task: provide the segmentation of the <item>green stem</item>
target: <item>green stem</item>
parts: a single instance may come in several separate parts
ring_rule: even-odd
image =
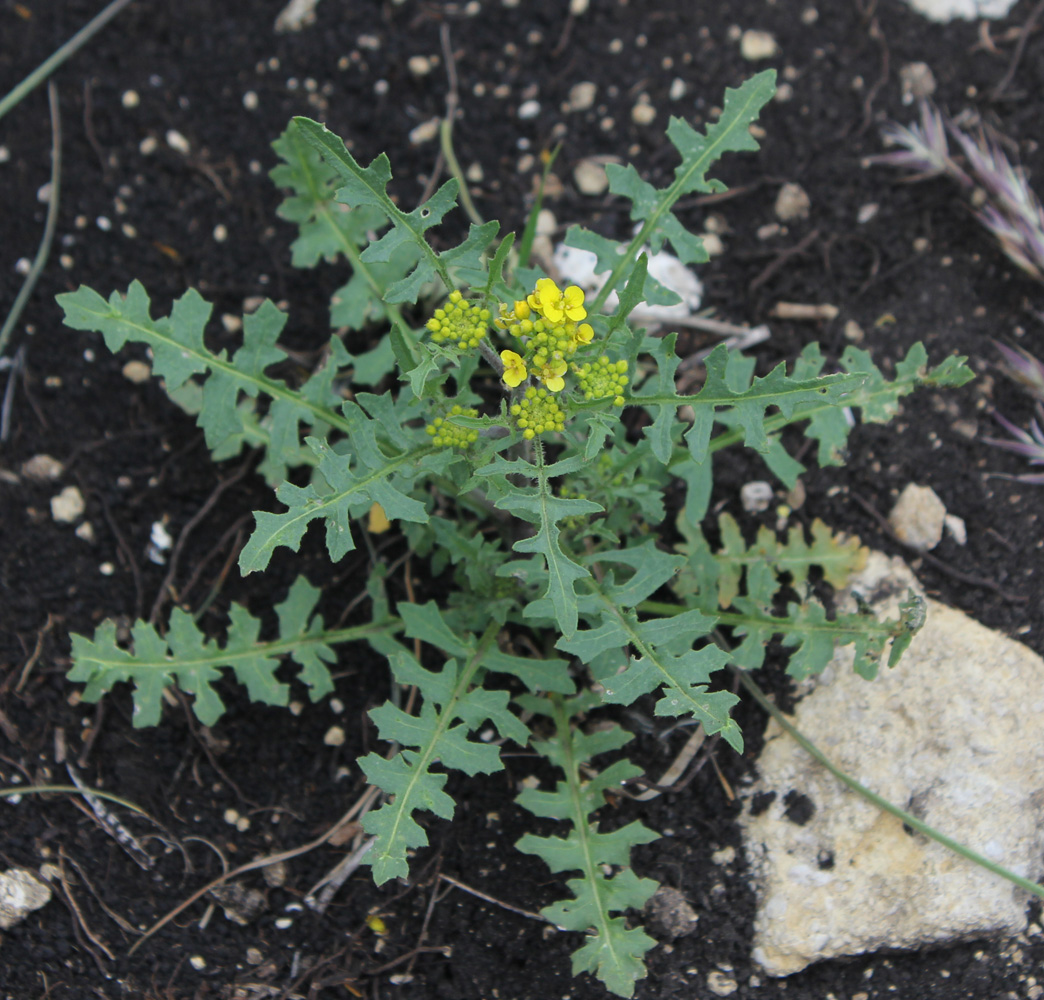
[[[746,671],[734,666],[739,679],[762,708],[766,710],[786,733],[841,782],[879,808],[889,813],[914,830],[934,840],[955,853],[1044,900],[1044,886],[1024,878],[944,835],[911,814],[901,809],[864,786],[838,767],[809,740],[795,728],[769,699]]]
[[[54,786],[33,786],[6,788],[0,788],[0,798],[8,798],[32,794],[65,794],[80,795],[86,798],[95,798],[104,799],[123,806],[143,816],[149,816],[145,811],[128,800],[112,794],[92,788],[82,789],[72,786],[56,785]]]
[[[52,129],[52,164],[50,194],[44,230],[35,258],[22,286],[0,331],[0,356],[2,356],[12,332],[47,262],[57,223],[61,172],[61,124],[57,90],[54,81],[49,81],[48,92]]]
[[[458,192],[461,206],[470,219],[475,225],[480,226],[484,224],[484,220],[478,212],[473,202],[468,189],[467,182],[455,153],[452,141],[452,122],[448,116],[442,119],[440,123],[440,141],[441,149],[450,173],[458,181]]]
[[[528,267],[532,246],[535,238],[539,214],[542,208],[546,182],[555,161],[562,147],[559,143],[548,155],[544,163],[543,170],[533,207],[529,213],[518,251],[518,267]]]
[[[0,101],[0,119],[19,103],[57,68],[76,52],[125,7],[129,4],[131,0],[114,0],[107,7],[41,64]]]

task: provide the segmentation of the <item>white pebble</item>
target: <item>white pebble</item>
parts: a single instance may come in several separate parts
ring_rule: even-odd
[[[226,226],[219,223],[214,228],[212,233],[213,239],[217,242],[223,242],[227,239],[228,233]]]
[[[374,93],[378,96],[383,96],[387,94],[390,88],[388,81],[383,79],[378,79],[374,84]]]
[[[82,540],[89,543],[93,543],[95,538],[93,526],[90,521],[83,521],[75,530],[75,535]]]
[[[32,263],[28,258],[22,257],[17,260],[14,266],[14,269],[16,273],[23,276],[28,275],[32,267]]]
[[[149,380],[152,374],[150,366],[145,362],[138,360],[130,360],[123,366],[122,371],[123,376],[135,384],[141,384]]]
[[[7,163],[10,159],[10,152],[9,148],[5,145],[0,145],[0,163]]]
[[[280,918],[275,921],[275,927],[282,930],[289,929],[293,924],[293,920],[290,918]]]
[[[588,10],[589,4],[589,0],[570,0],[569,9],[570,14],[574,16],[579,16],[583,14]]]
[[[379,50],[381,42],[378,36],[370,34],[361,34],[357,39],[356,43],[359,49],[374,51]]]
[[[51,481],[59,479],[65,470],[62,463],[51,456],[46,454],[37,454],[22,464],[20,473],[27,478],[37,481]]]
[[[574,112],[587,110],[593,105],[597,94],[597,85],[589,81],[583,81],[571,86],[567,100],[565,110]]]
[[[437,118],[433,118],[420,124],[410,131],[409,138],[411,145],[419,145],[431,141],[438,135],[440,120]]]
[[[50,202],[52,194],[53,186],[51,182],[47,182],[38,188],[37,195],[37,201],[41,203],[46,204]]]
[[[191,149],[189,141],[178,130],[171,129],[166,132],[166,142],[171,148],[183,155],[188,155]]]
[[[656,116],[656,109],[646,101],[640,101],[632,107],[631,115],[632,121],[636,124],[642,126],[648,125],[652,123]]]
[[[65,523],[73,523],[82,515],[85,509],[85,501],[77,486],[67,486],[57,495],[53,497],[50,502],[52,517],[56,522]]]
[[[700,233],[700,237],[704,249],[711,258],[722,254],[725,248],[720,236],[716,233],[708,232]]]
[[[535,118],[539,115],[541,108],[540,103],[535,100],[528,100],[519,106],[518,111],[518,117],[522,120],[530,120]]]
[[[669,98],[672,100],[679,100],[687,93],[687,85],[681,78],[677,77],[672,82],[669,92]]]
[[[417,77],[421,77],[430,73],[433,67],[431,59],[423,55],[410,56],[407,65],[411,74]]]
[[[242,100],[243,106],[248,110],[256,110],[259,105],[259,99],[257,93],[251,90],[244,93]]]
[[[111,562],[105,562],[99,565],[99,572],[104,576],[111,576],[114,574],[115,568]]]
[[[785,222],[808,217],[811,203],[808,195],[801,186],[795,183],[786,183],[779,189],[774,209],[777,218]]]
[[[95,221],[97,228],[106,233],[112,229],[112,222],[107,216],[98,216]]]
[[[131,89],[126,91],[122,94],[121,101],[124,108],[130,109],[138,107],[140,103],[140,98],[136,90]]]
[[[867,203],[859,207],[857,215],[857,220],[859,224],[864,224],[872,220],[878,214],[879,208],[879,203]]]
[[[740,39],[740,51],[743,58],[749,61],[755,61],[773,58],[780,51],[773,36],[769,32],[751,29],[744,31]]]
[[[144,138],[139,145],[139,152],[143,155],[151,155],[158,147],[158,141],[154,136],[149,136]]]
[[[345,740],[345,733],[343,728],[339,726],[332,726],[325,734],[323,740],[324,744],[328,746],[340,746],[344,744]]]
[[[484,178],[484,172],[481,163],[474,162],[466,169],[465,176],[468,182],[474,184],[478,184],[482,182]]]
[[[192,968],[197,971],[202,971],[206,966],[206,961],[204,957],[199,955],[196,955],[191,957],[189,961]]]
[[[755,513],[767,510],[773,500],[773,490],[771,484],[765,481],[753,481],[744,484],[741,488],[740,493],[741,504],[744,510],[749,513]]]
[[[233,808],[229,808],[224,811],[223,818],[224,822],[229,825],[235,825],[238,821],[240,817],[238,812]]]
[[[604,164],[593,158],[587,158],[579,162],[573,172],[574,181],[579,191],[583,194],[591,196],[596,196],[605,192],[608,187],[608,179]]]

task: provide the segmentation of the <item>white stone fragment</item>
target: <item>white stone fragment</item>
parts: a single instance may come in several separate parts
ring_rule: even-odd
[[[781,186],[776,199],[774,209],[775,214],[780,221],[787,222],[808,217],[811,204],[810,198],[806,191],[797,183],[786,183]]]
[[[44,882],[40,881],[32,871],[22,868],[12,868],[0,874],[0,930],[8,930],[24,919],[29,913],[46,905],[51,899],[51,888]]]
[[[713,970],[707,974],[707,985],[709,990],[716,995],[724,997],[732,995],[739,988],[736,979],[719,970]]]
[[[323,740],[324,744],[328,746],[342,746],[345,741],[345,732],[343,728],[339,726],[331,726],[325,734]]]
[[[122,369],[123,376],[133,383],[140,384],[148,381],[151,376],[151,367],[146,363],[139,360],[131,360],[126,363]]]
[[[956,19],[970,20],[989,19],[998,19],[1006,17],[1016,0],[906,0],[909,6],[932,21],[947,22]]]
[[[950,535],[958,545],[964,546],[967,541],[967,531],[965,521],[961,518],[952,514],[947,514],[944,518],[944,526],[946,533]]]
[[[746,483],[741,487],[740,494],[741,504],[744,510],[749,513],[755,513],[762,512],[768,509],[772,502],[774,494],[771,484],[766,481],[752,481]]]
[[[774,36],[767,31],[748,29],[741,34],[740,41],[740,52],[742,57],[749,61],[758,61],[772,58],[780,52]]]
[[[64,472],[64,467],[62,463],[51,456],[46,454],[37,454],[22,464],[20,473],[27,478],[41,482],[58,480]]]
[[[52,183],[48,181],[39,187],[37,191],[37,201],[43,204],[49,203],[51,199],[53,187]]]
[[[679,100],[684,97],[688,89],[685,81],[679,77],[675,77],[672,82],[669,91],[669,98],[672,100]]]
[[[434,139],[439,134],[439,118],[433,118],[420,124],[410,131],[409,138],[411,145],[420,145]]]
[[[857,223],[864,224],[872,220],[879,213],[879,203],[873,202],[869,202],[860,206],[857,212]]]
[[[206,968],[206,961],[204,957],[200,955],[194,955],[189,959],[189,963],[194,970],[201,971]]]
[[[257,93],[251,90],[244,93],[242,100],[244,108],[248,110],[256,110],[259,105],[259,99]]]
[[[923,62],[915,62],[904,65],[900,70],[900,81],[902,92],[902,101],[905,106],[911,104],[916,100],[923,100],[932,96],[936,89],[936,82],[930,66]]]
[[[409,58],[407,64],[410,73],[416,77],[421,77],[430,73],[434,67],[432,61],[429,57],[422,55],[414,55]]]
[[[0,163],[5,163],[9,162],[11,157],[9,148],[5,145],[0,145]]]
[[[1044,733],[1025,722],[1044,713],[1044,660],[1026,647],[944,605],[928,600],[926,622],[896,668],[883,667],[871,683],[854,674],[852,646],[840,648],[813,691],[796,706],[794,725],[846,773],[928,824],[1026,878],[1039,879],[1044,851]],[[773,726],[758,762],[760,779],[749,791],[752,803],[775,797],[756,817],[747,807],[741,817],[746,853],[755,875],[758,898],[753,958],[772,975],[786,976],[822,959],[892,948],[913,948],[984,936],[1013,936],[1025,930],[1028,894],[919,834],[844,786],[787,736]],[[871,601],[879,614],[893,616],[915,580],[901,561],[875,552],[849,589]],[[804,805],[804,817],[792,812],[796,795]],[[841,610],[855,610],[854,600],[847,595]]]
[[[168,145],[177,152],[187,156],[191,150],[190,144],[187,138],[181,133],[174,129],[169,129],[166,133],[165,138]]]
[[[85,501],[79,489],[75,486],[67,486],[57,495],[53,497],[50,502],[52,517],[56,522],[65,523],[74,523],[83,513],[85,509]]]
[[[83,521],[75,530],[75,535],[82,540],[92,545],[96,538],[93,527],[90,521]]]
[[[294,32],[299,31],[304,27],[313,23],[316,19],[315,8],[320,0],[291,0],[279,14],[273,27],[276,33]]]
[[[139,152],[143,155],[150,155],[155,152],[158,147],[158,140],[153,136],[147,136],[139,143]]]
[[[631,114],[632,121],[639,126],[646,126],[650,124],[655,120],[657,112],[654,106],[649,103],[647,99],[645,100],[640,100],[632,107]]]
[[[911,483],[905,487],[888,517],[889,524],[899,540],[913,549],[922,552],[933,549],[941,540],[947,511],[941,500],[930,487],[924,487]]]
[[[569,7],[570,14],[574,16],[579,16],[587,12],[589,5],[589,0],[570,0]]]
[[[648,273],[663,285],[678,294],[681,302],[668,306],[641,304],[634,309],[630,315],[635,322],[653,324],[689,317],[700,308],[703,286],[696,274],[665,250],[649,256]],[[591,252],[560,244],[555,247],[552,262],[564,282],[580,286],[590,295],[596,294],[606,280],[607,272],[595,274],[596,256]],[[607,296],[606,307],[611,310],[620,302],[615,292]]]
[[[573,178],[577,188],[582,194],[593,196],[602,195],[608,188],[608,178],[606,172],[604,159],[596,157],[587,157],[579,162],[574,169]]]
[[[28,275],[32,268],[32,263],[27,257],[22,257],[17,260],[14,267],[16,273],[22,276]]]
[[[540,114],[541,106],[539,101],[532,99],[524,102],[519,106],[517,113],[520,120],[531,120],[535,118]]]
[[[583,81],[571,86],[565,106],[565,111],[577,112],[586,110],[593,106],[597,93],[597,85],[589,81]]]
[[[129,89],[122,94],[121,99],[122,106],[127,109],[132,109],[138,107],[140,103],[140,97],[137,91]]]

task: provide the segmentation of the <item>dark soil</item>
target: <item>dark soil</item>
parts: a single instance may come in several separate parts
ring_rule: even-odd
[[[809,473],[801,518],[819,517],[889,552],[902,553],[877,522],[909,481],[930,485],[968,527],[965,547],[948,538],[917,569],[930,593],[1044,653],[1041,489],[984,475],[1025,471],[1018,459],[985,445],[992,402],[1025,426],[1031,407],[995,369],[994,337],[1044,353],[1036,284],[1009,265],[945,182],[900,186],[890,171],[860,165],[880,149],[879,122],[914,116],[900,101],[899,67],[927,61],[938,81],[937,102],[952,115],[970,107],[1010,135],[1031,175],[1044,173],[1044,47],[1034,28],[1007,90],[992,100],[1033,5],[1026,0],[985,36],[975,23],[932,25],[893,0],[822,3],[814,21],[793,3],[752,0],[596,0],[576,19],[562,2],[323,2],[317,23],[294,35],[271,30],[281,3],[136,3],[57,73],[64,136],[61,208],[55,249],[8,352],[24,349],[24,367],[11,388],[10,434],[0,451],[0,785],[68,783],[60,745],[88,782],[139,804],[162,828],[121,812],[157,862],[146,872],[70,797],[53,795],[0,804],[0,864],[64,864],[70,894],[29,917],[0,941],[0,995],[12,998],[222,997],[596,998],[602,987],[568,970],[578,940],[437,882],[441,872],[515,906],[535,911],[562,893],[542,863],[510,849],[526,827],[514,795],[537,764],[530,755],[509,756],[506,773],[460,785],[455,823],[429,822],[431,848],[413,860],[414,881],[377,890],[363,873],[351,877],[322,917],[300,908],[302,896],[345,855],[327,843],[288,862],[286,883],[270,888],[255,871],[243,880],[266,894],[267,911],[245,928],[195,902],[130,956],[135,937],[103,909],[144,930],[228,866],[309,843],[333,826],[365,786],[354,762],[377,738],[365,711],[387,698],[387,669],[360,645],[342,650],[335,702],[307,705],[300,714],[252,706],[234,685],[223,689],[229,712],[206,733],[175,703],[155,730],[133,730],[124,691],[88,707],[66,681],[71,633],[90,633],[103,619],[148,617],[170,569],[147,560],[151,524],[164,520],[175,539],[240,463],[211,464],[200,433],[155,383],[133,384],[121,372],[135,350],[111,357],[98,337],[65,330],[53,296],[86,283],[105,295],[140,278],[159,312],[191,285],[229,314],[260,294],[291,305],[285,343],[306,358],[328,339],[327,302],[343,273],[293,271],[287,249],[296,232],[276,218],[270,143],[296,113],[326,120],[364,162],[386,149],[404,205],[417,201],[437,160],[435,144],[410,145],[409,130],[444,111],[445,67],[419,79],[406,68],[410,55],[438,56],[440,25],[451,26],[463,113],[455,135],[460,163],[483,166],[475,196],[480,212],[520,231],[539,166],[522,162],[561,138],[563,193],[549,204],[562,225],[577,221],[622,236],[629,223],[618,203],[577,194],[571,168],[586,154],[618,154],[661,184],[676,162],[662,135],[670,112],[697,123],[755,68],[741,58],[733,26],[772,31],[782,54],[773,60],[794,95],[766,109],[761,153],[728,159],[715,170],[736,196],[682,213],[695,231],[710,211],[726,220],[725,253],[704,268],[708,304],[730,322],[771,323],[773,338],[756,349],[762,371],[816,339],[836,358],[850,319],[885,366],[923,339],[933,360],[964,353],[984,376],[960,391],[911,397],[895,425],[856,430],[847,467]],[[823,963],[781,982],[765,978],[749,960],[754,897],[746,878],[732,794],[751,780],[763,721],[746,701],[737,710],[749,743],[742,759],[724,747],[686,790],[645,804],[641,818],[665,838],[636,853],[637,869],[683,891],[701,916],[696,934],[653,950],[639,998],[708,998],[707,973],[726,969],[742,998],[1033,998],[1041,937]],[[299,557],[278,558],[263,579],[226,571],[255,511],[275,508],[269,489],[247,469],[187,535],[172,581],[179,602],[196,609],[213,596],[204,624],[219,633],[232,599],[264,614],[300,571],[324,588],[322,611],[332,623],[357,593],[370,561],[364,547],[332,567],[311,535]],[[39,88],[0,123],[1,302],[7,309],[22,281],[15,262],[34,255],[46,212],[36,195],[50,174],[47,93]],[[0,3],[0,92],[5,92],[97,12],[97,2],[26,3]],[[811,216],[769,240],[758,239],[784,181],[799,182],[812,196]],[[93,542],[51,519],[49,501],[66,484],[82,490]],[[822,325],[768,319],[777,300],[837,304],[838,319]],[[658,775],[686,738],[681,730],[664,740],[642,735],[633,759]],[[764,474],[760,465],[723,462],[716,500],[738,515],[738,485]],[[66,463],[62,481],[43,485],[20,475],[21,463],[41,453]],[[599,86],[590,112],[560,113],[571,86],[585,79]],[[658,111],[653,126],[634,126],[629,112],[642,92]],[[542,111],[520,122],[518,105],[535,96]],[[323,743],[332,724],[347,732],[342,747]],[[166,143],[172,128],[189,142],[187,156]],[[714,864],[710,855],[736,846],[735,864]],[[365,923],[372,911],[388,926],[382,940]],[[668,98],[675,76],[688,85],[684,98]],[[245,831],[227,823],[228,809],[250,820]],[[860,208],[879,205],[869,222],[856,222]],[[214,343],[236,343],[214,322]],[[698,346],[685,332],[681,354]]]

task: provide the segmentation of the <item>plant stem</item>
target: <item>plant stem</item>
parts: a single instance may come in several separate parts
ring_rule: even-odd
[[[61,172],[61,123],[57,89],[53,81],[49,81],[48,92],[52,131],[52,165],[49,201],[44,230],[35,258],[22,286],[0,330],[0,356],[2,356],[12,332],[47,262],[57,223]]]
[[[738,678],[758,703],[781,727],[789,735],[818,762],[839,780],[868,801],[899,819],[903,823],[977,865],[1003,878],[1044,900],[1044,886],[1022,877],[946,836],[916,817],[891,803],[864,786],[839,768],[809,740],[789,722],[780,710],[769,699],[745,670],[734,666]]]
[[[107,7],[57,50],[5,96],[0,102],[0,118],[18,104],[37,86],[77,51],[125,7],[129,4],[131,0],[114,0]]]

